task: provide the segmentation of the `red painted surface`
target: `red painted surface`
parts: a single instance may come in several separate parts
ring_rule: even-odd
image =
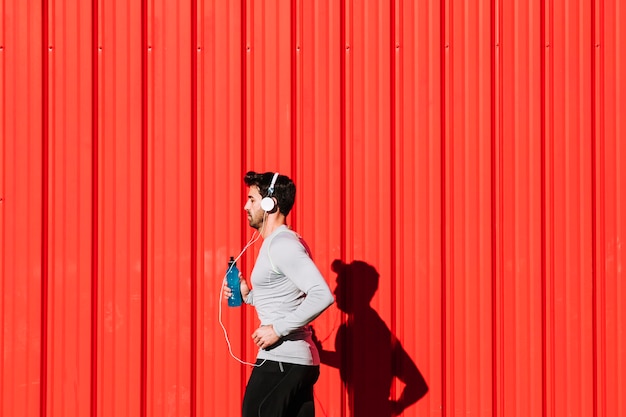
[[[246,170],[277,171],[293,177],[299,190],[290,225],[304,236],[332,289],[345,290],[332,261],[364,261],[379,277],[368,325],[347,341],[336,367],[325,363],[316,390],[317,415],[365,417],[378,407],[376,382],[388,377],[395,362],[408,374],[410,360],[428,384],[428,394],[405,410],[404,416],[615,416],[625,414],[624,267],[624,98],[626,94],[622,24],[626,11],[617,1],[403,1],[201,0],[196,2],[67,0],[59,2],[2,2],[0,24],[0,308],[2,368],[0,379],[0,416],[237,416],[250,369],[231,358],[218,317],[220,285],[230,256],[237,256],[251,236],[244,217],[245,189],[241,179]],[[252,362],[255,352],[249,336],[258,323],[252,310],[222,308],[222,321],[235,356]],[[336,304],[314,322],[325,350],[335,351],[340,328],[354,323]],[[239,269],[249,275],[259,243],[240,258]],[[390,398],[398,398],[406,385],[398,377],[391,383]],[[365,296],[359,280],[348,292],[350,297]]]

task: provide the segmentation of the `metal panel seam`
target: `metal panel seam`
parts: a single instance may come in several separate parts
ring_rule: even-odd
[[[400,66],[396,64],[396,59],[400,59],[399,53],[396,49],[396,44],[400,44],[396,37],[396,0],[390,2],[390,173],[389,178],[390,200],[390,211],[391,215],[390,224],[390,242],[391,258],[394,259],[390,264],[390,281],[391,306],[395,306],[397,301],[396,290],[397,264],[396,260],[397,246],[397,215],[396,211],[397,207],[396,200],[397,196],[396,183],[396,142],[397,138],[396,119],[397,114],[396,101],[397,96],[396,91],[396,86],[399,81],[396,77],[396,68]],[[390,327],[391,333],[395,335],[397,332],[397,325],[396,308],[390,308]],[[396,383],[394,379],[391,389],[392,398],[397,398],[396,393]]]
[[[247,147],[248,127],[248,109],[247,111],[248,102],[247,98],[248,92],[248,84],[247,80],[249,64],[248,59],[249,54],[248,39],[248,28],[247,24],[248,14],[247,12],[248,0],[241,0],[241,86],[241,115],[240,119],[241,127],[241,170],[245,172],[247,165],[247,157],[248,151]],[[245,329],[247,320],[245,310],[241,314],[240,329]],[[246,242],[246,235],[247,231],[243,226],[240,230],[240,243]],[[242,367],[240,373],[241,381],[246,381],[246,369]],[[242,343],[242,357],[247,357],[247,344]],[[242,393],[244,387],[242,386]]]
[[[447,43],[446,30],[447,30],[446,21],[447,1],[440,1],[440,77],[441,81],[440,86],[441,140],[440,150],[441,154],[441,188],[440,192],[441,196],[441,270],[441,354],[442,361],[441,366],[441,390],[442,394],[441,417],[447,417],[447,408],[448,394],[446,389],[448,382],[447,374],[448,370],[448,365],[446,352],[448,340],[446,333],[446,325],[447,321],[446,314],[447,306],[446,299],[447,289],[446,282],[448,271],[446,267],[447,257],[447,253],[446,249],[447,243],[446,235],[448,229],[446,221],[446,206],[447,202],[446,197],[446,136],[447,134],[446,125],[448,117],[446,110],[447,103],[446,96],[447,92],[446,77],[446,47]]]
[[[540,125],[541,171],[540,175],[541,179],[541,262],[541,341],[542,347],[541,352],[542,372],[542,416],[547,417],[547,330],[547,299],[548,295],[547,290],[547,215],[547,155],[546,142],[547,134],[546,130],[547,126],[546,115],[547,106],[546,99],[547,50],[545,46],[547,37],[546,30],[547,17],[546,16],[546,0],[540,0],[540,68],[541,72],[540,79]]]
[[[49,163],[48,159],[49,149],[49,137],[48,133],[49,115],[48,105],[49,95],[49,81],[48,77],[49,67],[48,23],[49,15],[48,0],[42,0],[42,43],[41,47],[42,57],[42,213],[41,266],[41,313],[40,332],[41,336],[40,345],[40,417],[46,417],[47,413],[47,341],[48,331],[47,327],[48,311],[48,227],[48,196],[49,192],[48,181]]]
[[[339,8],[340,17],[339,22],[340,27],[339,29],[340,43],[339,47],[340,59],[339,91],[340,107],[340,118],[339,122],[340,126],[340,183],[339,187],[340,191],[340,238],[340,246],[339,251],[340,259],[346,260],[347,238],[347,186],[346,182],[347,170],[346,158],[347,154],[347,147],[346,143],[347,133],[347,124],[346,120],[347,114],[346,104],[347,102],[346,91],[347,79],[346,81],[347,57],[348,50],[346,45],[347,37],[346,31],[347,27],[346,20],[347,16],[346,9],[346,0],[341,0]],[[345,388],[343,388],[341,399],[340,415],[345,415],[347,406],[346,401]],[[342,314],[342,325],[345,320],[345,314]]]
[[[99,217],[98,204],[99,182],[98,169],[99,147],[98,124],[98,52],[98,32],[99,28],[98,23],[99,15],[98,0],[92,0],[92,54],[91,58],[92,70],[92,149],[92,196],[91,253],[91,372],[91,387],[90,410],[92,417],[97,416],[97,404],[98,352],[97,348],[98,344],[98,287],[99,283],[98,268],[99,259],[98,254],[99,249],[98,242],[99,235],[98,231]]]
[[[298,81],[300,77],[298,77],[299,66],[298,65],[298,52],[300,52],[300,45],[298,41],[298,6],[299,0],[291,0],[290,5],[291,8],[290,13],[290,60],[291,90],[290,94],[291,108],[290,110],[291,114],[291,168],[290,166],[292,180],[297,184],[298,146],[298,134],[300,130],[298,128],[299,119],[298,114]],[[292,212],[293,223],[297,225],[297,212]]]
[[[147,411],[147,279],[148,249],[147,245],[148,221],[147,217],[148,209],[148,95],[148,0],[141,0],[141,74],[142,78],[141,85],[141,311],[140,350],[141,354],[140,377],[140,417],[146,417]]]
[[[598,116],[597,107],[601,102],[597,97],[598,92],[602,91],[601,82],[596,78],[603,72],[598,70],[598,66],[601,65],[601,56],[597,57],[598,46],[601,40],[595,38],[601,36],[597,32],[600,26],[596,20],[602,16],[596,12],[596,6],[601,7],[596,0],[591,0],[591,57],[590,61],[591,79],[590,85],[591,89],[591,200],[591,235],[592,243],[591,247],[592,287],[592,350],[592,389],[593,413],[594,417],[598,416],[598,385],[601,380],[598,375],[599,369],[598,357],[602,354],[598,349],[599,339],[599,324],[605,321],[598,321],[598,317],[603,315],[597,309],[604,308],[604,304],[598,306],[598,286],[603,287],[604,276],[602,268],[598,268],[599,260],[603,258],[604,250],[603,215],[598,216],[598,204],[603,208],[602,190],[604,182],[601,173],[596,170],[604,164],[597,164],[597,157],[602,158],[603,153],[598,151],[598,147],[602,148],[602,136],[597,134]],[[598,244],[602,245],[599,249]]]
[[[201,50],[198,45],[198,6],[196,0],[191,0],[191,46],[190,50],[191,56],[191,115],[190,119],[191,125],[191,173],[191,201],[190,262],[191,296],[191,310],[190,319],[191,323],[190,372],[190,411],[191,417],[195,417],[197,412],[197,322],[198,276],[197,272],[198,228],[198,212],[197,208],[198,200],[198,119],[197,110],[198,98],[198,54]]]
[[[504,315],[502,311],[498,311],[498,300],[504,300],[502,284],[498,289],[498,279],[504,278],[503,265],[504,261],[502,247],[498,252],[499,247],[503,242],[502,226],[498,232],[498,221],[502,220],[503,206],[503,180],[502,169],[503,165],[502,156],[503,149],[502,120],[502,99],[501,76],[502,64],[499,46],[501,22],[501,11],[498,0],[491,0],[491,17],[490,21],[491,27],[490,54],[492,75],[491,80],[491,204],[492,211],[491,217],[492,285],[492,383],[492,416],[498,416],[498,393],[502,391],[498,383],[499,370],[505,366],[498,366],[500,361],[504,361],[503,353],[498,351],[498,346],[504,346]]]

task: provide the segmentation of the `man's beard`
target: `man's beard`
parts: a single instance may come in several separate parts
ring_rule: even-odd
[[[249,226],[258,230],[262,228],[264,221],[264,216],[262,215],[256,217],[256,218],[250,214],[248,214]]]

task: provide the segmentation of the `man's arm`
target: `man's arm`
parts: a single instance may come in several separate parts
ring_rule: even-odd
[[[291,239],[287,239],[277,236],[270,247],[272,261],[281,272],[287,276],[306,297],[297,309],[282,319],[272,323],[277,334],[282,337],[299,328],[310,323],[334,302],[334,298],[324,278],[302,244]]]

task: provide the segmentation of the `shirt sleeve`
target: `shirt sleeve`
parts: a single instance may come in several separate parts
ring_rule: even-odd
[[[283,318],[272,323],[275,331],[278,336],[282,337],[299,328],[308,324],[316,318],[334,302],[334,298],[324,278],[306,250],[303,244],[285,237],[277,236],[272,243],[270,249],[270,255],[275,267],[290,280],[294,283],[296,287],[306,295],[302,303],[292,312]]]

